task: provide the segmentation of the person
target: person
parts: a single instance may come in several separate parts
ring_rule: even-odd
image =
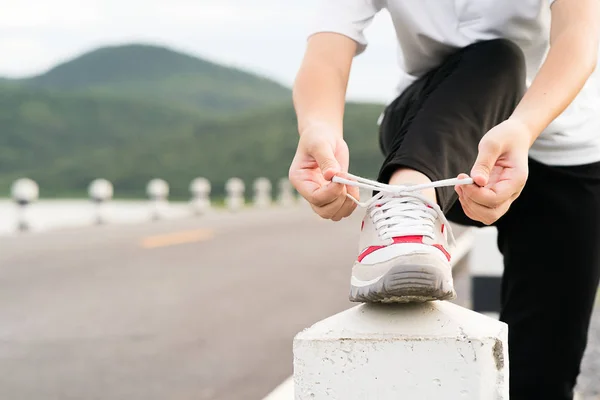
[[[504,257],[500,318],[509,325],[510,389],[511,399],[571,400],[583,356],[600,270],[600,80],[595,72],[600,34],[600,1],[591,0],[322,0],[319,15],[308,39],[306,51],[294,85],[293,96],[300,138],[289,172],[290,181],[320,217],[338,221],[352,214],[356,207],[359,186],[374,190],[374,197],[362,205],[366,207],[359,244],[360,252],[352,271],[350,300],[362,302],[402,302],[452,299],[454,295],[449,262],[451,251],[446,218],[460,224],[498,227],[498,245]],[[396,98],[387,104],[379,121],[379,144],[386,158],[375,182],[349,175],[349,149],[343,138],[344,103],[352,60],[368,47],[364,31],[382,9],[389,11],[398,38],[400,75]]]

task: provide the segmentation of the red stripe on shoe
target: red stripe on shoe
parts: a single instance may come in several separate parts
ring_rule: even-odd
[[[387,246],[370,246],[358,256],[358,262],[360,262],[368,255],[379,249],[386,247]]]
[[[393,242],[394,244],[401,243],[423,243],[423,236],[421,235],[419,236],[409,236],[395,237],[393,238]]]
[[[422,243],[423,237],[422,235],[420,236],[415,236],[393,237],[393,244],[404,243]],[[367,256],[378,250],[388,246],[370,246],[358,256],[358,262],[360,262]]]
[[[448,252],[442,245],[438,244],[437,244],[432,245],[441,251],[442,251],[448,260],[449,261],[451,260],[451,256]]]
[[[442,224],[441,227],[441,232],[444,233],[445,225],[446,224]]]
[[[412,243],[423,243],[423,236],[405,236],[401,237],[393,237],[393,244]],[[359,255],[357,261],[360,262],[367,256],[380,249],[387,247],[388,246],[370,246]],[[447,250],[440,244],[431,245],[436,248],[442,252],[450,262],[451,256]]]

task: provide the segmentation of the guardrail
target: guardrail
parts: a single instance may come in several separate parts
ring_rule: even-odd
[[[40,189],[37,183],[30,179],[25,178],[15,181],[11,187],[11,196],[17,206],[16,231],[30,231],[32,226],[31,216],[28,210],[32,204],[39,200]],[[93,220],[97,224],[105,224],[111,222],[107,210],[107,205],[113,199],[114,191],[112,183],[104,179],[96,179],[88,186],[88,195],[95,206]],[[170,185],[164,180],[156,178],[147,183],[146,190],[149,199],[148,208],[148,218],[152,220],[159,220],[165,218],[168,213]],[[189,211],[193,214],[200,215],[210,212],[212,208],[210,196],[211,190],[211,182],[205,178],[196,178],[190,184],[189,188],[191,195]],[[228,210],[234,213],[246,207],[245,184],[241,179],[235,177],[228,180],[225,185],[226,196],[225,203]],[[275,203],[272,194],[272,183],[266,178],[262,177],[255,180],[253,184],[253,201],[251,205],[255,208],[266,208]],[[280,206],[290,206],[297,203],[298,199],[292,186],[285,177],[278,181],[278,193],[276,201]]]

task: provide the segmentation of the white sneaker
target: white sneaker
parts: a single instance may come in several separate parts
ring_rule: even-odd
[[[350,301],[359,302],[418,302],[454,299],[456,295],[453,284],[451,261],[451,247],[455,242],[449,224],[439,206],[419,193],[423,189],[428,188],[472,183],[471,179],[451,179],[423,185],[403,186],[392,186],[350,175],[351,180],[335,177],[334,181],[379,191],[380,192],[364,204],[349,196],[359,205],[367,208],[365,217],[362,223],[359,244],[359,255],[352,270]]]

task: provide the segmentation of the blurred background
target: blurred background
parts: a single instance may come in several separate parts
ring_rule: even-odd
[[[0,50],[3,55],[0,65],[2,136],[0,159],[0,187],[6,188],[17,177],[28,176],[40,183],[45,198],[82,196],[91,180],[100,176],[114,182],[116,197],[144,197],[144,183],[158,175],[170,183],[172,197],[187,198],[189,181],[200,172],[214,183],[216,195],[222,194],[224,182],[234,174],[248,181],[260,176],[276,179],[286,175],[297,139],[290,89],[302,57],[311,15],[318,1],[230,0],[119,1],[115,0],[79,1],[72,0],[11,2],[4,0],[2,4]],[[392,95],[397,77],[394,41],[389,20],[382,14],[383,23],[374,24],[371,34],[373,45],[365,56],[357,59],[349,92],[349,101],[362,103],[350,106],[346,136],[353,150],[353,170],[370,175],[376,172],[380,156],[374,136],[376,132],[375,123],[384,103]]]
[[[0,248],[0,399],[166,399],[261,400],[292,373],[291,338],[302,329],[348,307],[349,272],[355,255],[361,210],[340,224],[318,220],[285,180],[298,138],[290,90],[299,66],[317,0],[52,0],[0,0]],[[348,94],[345,135],[351,151],[351,172],[374,178],[382,160],[378,147],[376,122],[386,102],[391,101],[398,75],[394,32],[386,12],[380,14],[366,33],[371,46],[353,65]],[[599,396],[600,323],[595,322],[580,386],[583,396]],[[501,257],[493,247],[494,232],[489,230],[478,251],[495,266],[493,276],[500,277]],[[461,305],[472,306],[469,269],[464,266],[456,270]]]

